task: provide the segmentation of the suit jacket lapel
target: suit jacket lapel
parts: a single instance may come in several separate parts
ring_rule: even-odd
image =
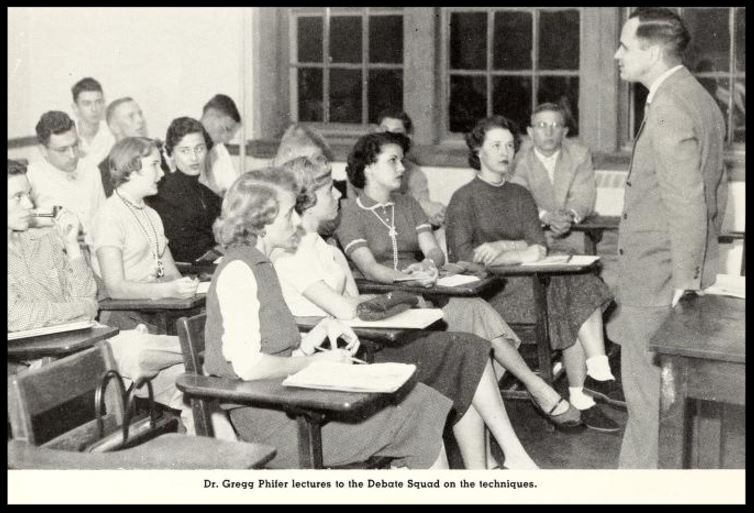
[[[533,148],[532,148],[529,155],[530,163],[530,168],[532,171],[532,182],[536,181],[538,185],[532,185],[539,190],[544,191],[546,196],[545,204],[539,206],[546,210],[550,210],[555,207],[555,196],[553,184],[551,183],[546,169],[534,152]]]

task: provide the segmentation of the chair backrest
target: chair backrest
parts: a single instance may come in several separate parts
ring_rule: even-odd
[[[36,369],[25,371],[8,378],[8,407],[13,439],[52,448],[77,451],[97,437],[94,407],[94,394],[105,372],[116,367],[109,345],[102,341],[90,348],[76,353]],[[107,411],[105,418],[106,428],[121,425],[124,417],[123,406],[119,397],[120,390],[113,386],[107,386],[105,400]]]
[[[205,336],[206,312],[190,317],[181,317],[176,321],[178,335],[183,355],[184,363],[187,374],[203,375],[203,359],[205,348]],[[211,420],[212,405],[209,401],[201,398],[191,397],[191,401],[194,418],[196,434],[200,436],[214,437],[214,432]]]

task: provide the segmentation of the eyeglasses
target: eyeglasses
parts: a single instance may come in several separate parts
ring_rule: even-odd
[[[207,151],[206,146],[202,144],[197,146],[193,148],[187,147],[179,147],[175,148],[175,151],[185,158],[187,158],[192,155],[203,156]]]
[[[534,124],[534,127],[540,129],[552,128],[553,130],[565,128],[565,124],[564,123],[556,122],[549,123],[543,122],[538,122]]]

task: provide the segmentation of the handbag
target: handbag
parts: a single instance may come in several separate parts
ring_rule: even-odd
[[[394,291],[380,295],[357,305],[357,315],[361,320],[370,321],[381,320],[393,316],[418,305],[418,298],[413,294],[402,291]]]
[[[95,416],[97,435],[98,440],[81,448],[82,451],[95,453],[116,451],[133,447],[167,433],[174,433],[178,431],[181,422],[177,416],[158,409],[154,401],[151,380],[143,380],[139,383],[134,382],[127,393],[121,375],[113,368],[103,373],[94,396]],[[105,397],[108,385],[114,382],[118,391],[116,395],[123,409],[124,414],[122,423],[119,427],[114,419],[114,415],[106,413]],[[146,385],[148,395],[148,411],[135,415],[135,400],[137,391]]]

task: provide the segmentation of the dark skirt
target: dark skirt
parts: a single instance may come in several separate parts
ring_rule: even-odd
[[[441,393],[453,401],[453,407],[449,421],[453,425],[466,413],[471,403],[491,353],[491,346],[489,342],[473,334],[454,332],[417,332],[416,338],[400,346],[384,347],[375,354],[375,362],[392,362],[411,363],[417,366],[416,379]]]
[[[606,284],[598,277],[592,274],[570,274],[551,277],[547,292],[549,331],[552,349],[565,349],[576,343],[579,329],[595,310],[607,308],[613,297]],[[531,323],[535,322],[534,299],[531,277],[513,277],[507,279],[503,288],[488,299],[490,303],[506,321],[512,324]]]

